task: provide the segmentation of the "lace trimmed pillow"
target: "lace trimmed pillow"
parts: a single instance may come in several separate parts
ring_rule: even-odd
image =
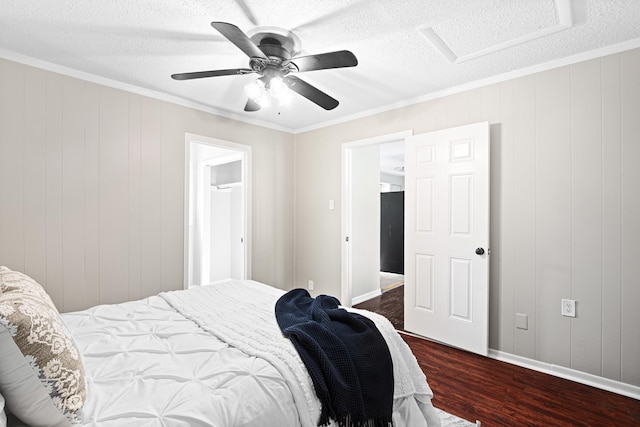
[[[76,421],[77,414],[83,406],[86,398],[84,366],[81,357],[58,312],[50,298],[41,286],[28,276],[11,270],[6,267],[0,267],[0,322],[10,333],[14,341],[48,393],[55,407],[70,421]]]

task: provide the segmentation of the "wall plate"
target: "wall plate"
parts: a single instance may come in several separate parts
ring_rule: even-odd
[[[572,317],[576,317],[576,304],[575,300],[566,299],[562,299],[561,302],[561,312],[562,316]]]

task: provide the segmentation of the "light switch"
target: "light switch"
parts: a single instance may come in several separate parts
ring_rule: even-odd
[[[335,208],[335,204],[334,200],[329,200],[329,210],[334,210]]]

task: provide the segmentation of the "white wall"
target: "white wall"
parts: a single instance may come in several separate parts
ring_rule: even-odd
[[[317,293],[340,295],[341,243],[339,210],[315,209],[315,204],[330,199],[340,200],[341,143],[412,129],[415,134],[481,121],[491,122],[491,223],[490,348],[640,386],[640,262],[640,134],[640,49],[630,51],[540,73],[296,135],[296,284],[301,287],[309,277],[314,277]],[[560,301],[563,297],[577,300],[577,318],[560,316]],[[515,313],[525,313],[529,319],[528,331],[515,328]]]
[[[380,172],[379,179],[380,183],[385,183],[389,184],[389,191],[404,191],[404,176],[394,175],[389,174]]]
[[[115,303],[183,287],[184,237],[185,132],[251,145],[253,170],[252,271],[254,279],[283,288],[290,288],[293,282],[293,135],[244,123],[184,107],[0,59],[0,264],[29,274],[43,285],[60,311],[76,310],[102,303]]]
[[[350,240],[352,255],[352,300],[380,290],[380,191],[379,187],[380,161],[380,152],[378,144],[352,149],[352,211],[353,219]]]
[[[211,199],[210,236],[211,234],[210,271],[209,280],[210,282],[231,278],[231,268],[232,252],[230,251],[231,241],[231,227],[230,227],[232,207],[231,196],[231,191],[225,190],[219,191],[211,190]]]

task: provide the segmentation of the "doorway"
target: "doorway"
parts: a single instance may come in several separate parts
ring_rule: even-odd
[[[405,152],[405,142],[403,140],[380,144],[379,149],[380,157],[380,287],[383,294],[396,287],[402,286],[404,282],[404,194],[405,180],[404,174]]]
[[[382,183],[381,176],[381,167],[382,159],[386,155],[381,156],[381,147],[388,144],[401,142],[407,137],[413,135],[411,130],[347,143],[342,145],[342,233],[343,237],[342,254],[342,281],[341,302],[347,307],[381,295],[380,224],[380,204],[381,182],[388,190],[397,190],[397,184],[393,181]],[[403,149],[398,153],[398,144],[394,152],[402,158],[404,154]]]
[[[226,141],[190,134],[186,134],[185,219],[185,288],[204,285],[226,279],[250,279],[250,274],[250,170],[251,147]]]

